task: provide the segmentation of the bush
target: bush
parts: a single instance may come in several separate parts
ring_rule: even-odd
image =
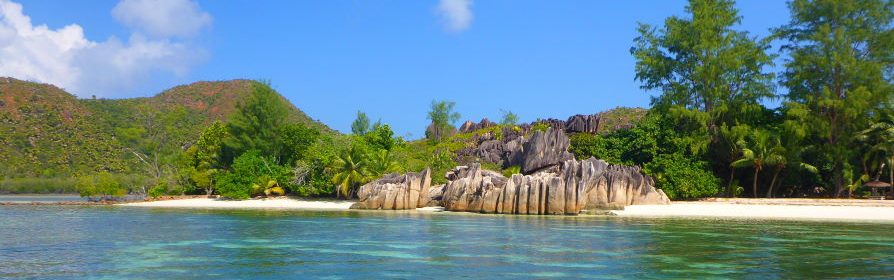
[[[147,195],[152,198],[156,199],[164,195],[166,195],[165,194],[167,190],[167,186],[163,184],[159,184],[155,186],[154,186],[148,190]]]
[[[234,160],[231,171],[218,174],[216,187],[222,197],[233,199],[248,199],[254,194],[258,194],[263,193],[264,189],[262,187],[259,192],[255,190],[254,185],[264,186],[271,180],[278,182],[288,182],[292,171],[288,168],[275,164],[272,159],[261,156],[258,151],[250,151],[241,155]]]
[[[691,199],[712,196],[720,191],[720,180],[707,168],[707,164],[704,162],[692,160],[678,153],[672,154],[660,154],[651,162],[647,163],[644,167],[644,172],[654,178],[656,182],[656,186],[664,191],[670,199]]]
[[[77,181],[73,178],[67,177],[63,178],[55,177],[53,178],[9,178],[0,180],[0,194],[8,193],[13,194],[37,194],[60,193],[77,193],[77,189],[75,187]]]
[[[91,175],[79,177],[77,181],[76,187],[81,197],[93,198],[98,197],[102,200],[109,200],[116,197],[126,196],[127,190],[114,175],[104,171],[96,175]]]
[[[515,174],[519,174],[521,173],[520,168],[520,166],[511,166],[503,170],[503,175],[508,178]]]

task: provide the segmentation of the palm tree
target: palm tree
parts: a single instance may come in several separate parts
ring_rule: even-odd
[[[332,182],[338,186],[337,195],[341,195],[346,198],[350,198],[350,193],[353,188],[358,185],[365,182],[369,177],[367,162],[366,158],[362,151],[356,147],[352,147],[350,150],[342,152],[335,160],[331,168],[333,175]]]
[[[859,140],[869,145],[869,149],[867,153],[864,157],[864,162],[871,161],[872,165],[877,166],[881,175],[882,166],[887,165],[889,168],[889,182],[894,184],[894,114],[886,113],[881,116],[878,122],[873,123],[870,127],[862,131],[857,135]]]
[[[791,149],[785,149],[780,147],[782,152],[781,157],[774,156],[775,167],[775,171],[766,195],[767,198],[772,198],[779,174],[786,168],[793,167],[807,171],[811,173],[818,173],[818,169],[814,166],[800,161],[802,149],[793,149],[798,151],[796,152],[787,152]]]
[[[720,140],[730,164],[735,161],[742,152],[740,142],[752,131],[748,125],[737,124],[729,127],[725,122],[720,127]],[[733,196],[732,186],[735,179],[735,172],[736,168],[730,165],[730,175],[728,180],[728,184],[725,191],[727,196]]]
[[[751,147],[746,147],[746,141],[740,141],[742,157],[731,164],[731,166],[737,168],[750,167],[754,169],[753,188],[752,190],[754,198],[757,198],[758,177],[761,171],[767,166],[777,166],[781,161],[785,161],[785,150],[781,145],[779,139],[775,137],[771,137],[770,133],[762,130],[755,130],[751,136],[752,140]]]
[[[369,171],[369,175],[375,177],[379,177],[383,175],[388,173],[397,171],[399,168],[399,166],[391,154],[388,150],[381,150],[373,155],[369,159],[368,166]]]

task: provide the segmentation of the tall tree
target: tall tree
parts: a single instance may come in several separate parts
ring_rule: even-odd
[[[794,0],[789,3],[792,17],[790,23],[775,30],[776,35],[786,40],[783,48],[789,55],[783,77],[783,84],[788,87],[789,111],[802,112],[797,120],[807,124],[822,156],[817,165],[822,167],[827,182],[835,187],[835,195],[840,196],[845,190],[846,178],[853,177],[849,170],[850,160],[856,158],[854,146],[856,132],[868,126],[868,120],[880,110],[891,110],[885,106],[890,103],[892,74],[894,69],[894,32],[891,27],[894,16],[894,2],[882,0]]]
[[[221,161],[223,141],[228,135],[226,126],[221,121],[215,121],[202,131],[197,142],[187,150],[185,154],[188,163],[189,177],[197,187],[204,189],[207,195],[213,194],[214,180],[215,176],[222,167]]]
[[[257,82],[252,85],[251,95],[237,105],[237,111],[231,118],[228,124],[230,136],[227,140],[226,144],[231,153],[231,159],[249,150],[257,150],[273,157],[276,161],[280,163],[282,148],[279,135],[288,116],[289,108],[287,102],[267,83]]]
[[[455,131],[454,123],[459,120],[461,116],[458,112],[454,112],[455,102],[447,101],[432,101],[431,108],[428,114],[428,119],[432,121],[426,132],[427,139],[428,138],[435,141],[439,141],[448,136]]]
[[[370,121],[366,114],[362,111],[358,111],[356,117],[351,126],[352,132],[353,134],[362,136],[371,130]]]
[[[307,158],[307,150],[320,138],[320,132],[312,127],[299,123],[291,123],[281,127],[278,141],[281,145],[281,164],[288,166],[292,166],[297,161]]]
[[[766,52],[770,42],[752,37],[746,32],[731,29],[742,21],[731,0],[691,0],[685,10],[689,18],[671,17],[666,19],[663,27],[659,29],[647,24],[638,24],[639,37],[635,38],[631,52],[636,60],[635,73],[644,90],[660,90],[660,95],[652,98],[653,109],[661,113],[670,115],[678,121],[677,127],[684,133],[694,153],[698,154],[706,150],[712,144],[721,144],[719,129],[724,122],[732,125],[737,122],[749,123],[748,115],[753,115],[764,110],[759,102],[763,99],[774,97],[772,80],[774,75],[764,69],[772,65],[773,57]]]

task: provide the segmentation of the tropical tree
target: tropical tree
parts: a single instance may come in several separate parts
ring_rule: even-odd
[[[379,150],[371,155],[368,160],[368,169],[370,177],[379,177],[385,174],[398,171],[400,167],[392,155],[390,151],[386,150]]]
[[[197,187],[204,189],[207,195],[211,195],[214,188],[214,176],[223,168],[221,160],[223,144],[223,140],[228,136],[227,128],[221,121],[216,121],[203,130],[196,144],[190,147],[185,153],[188,163],[189,177]]]
[[[356,117],[351,126],[351,129],[353,134],[362,136],[371,130],[370,121],[366,114],[362,111],[358,111]]]
[[[720,134],[720,138],[721,147],[725,148],[722,151],[726,154],[726,158],[731,159],[725,163],[729,165],[730,171],[729,177],[725,191],[726,196],[730,196],[734,193],[733,186],[735,179],[735,173],[736,167],[732,166],[732,163],[742,157],[742,149],[741,144],[752,131],[749,125],[731,125],[722,124],[719,130]]]
[[[502,115],[500,123],[502,125],[515,125],[519,122],[519,117],[511,111],[505,110],[501,110],[501,115]]]
[[[765,130],[755,130],[750,137],[750,141],[740,141],[742,157],[730,165],[736,168],[753,168],[754,172],[752,192],[754,198],[757,198],[759,175],[767,166],[777,166],[781,163],[784,164],[785,160],[785,149],[782,147],[778,137],[775,137]]]
[[[228,155],[230,159],[234,158],[247,151],[254,150],[260,151],[274,158],[277,163],[281,162],[282,151],[281,138],[282,127],[286,125],[290,107],[286,100],[279,95],[268,83],[256,82],[252,84],[252,94],[237,105],[237,112],[230,117],[228,127],[230,136],[225,142],[230,154]]]
[[[647,24],[639,24],[637,30],[639,34],[631,51],[636,61],[635,69],[636,79],[642,83],[641,88],[648,90],[659,90],[661,94],[651,99],[654,111],[673,117],[678,122],[677,126],[696,154],[706,151],[709,145],[719,143],[720,134],[718,130],[722,123],[749,122],[744,116],[763,111],[760,100],[774,97],[773,88],[774,75],[766,70],[773,62],[773,57],[766,52],[770,41],[757,39],[744,32],[731,29],[742,21],[731,0],[690,0],[685,9],[690,18],[671,17],[666,19],[663,28],[657,28]]]
[[[432,101],[431,108],[428,114],[428,119],[432,121],[426,132],[426,137],[437,142],[441,141],[445,137],[450,135],[455,129],[454,123],[462,117],[458,112],[454,112],[455,102],[445,101]]]
[[[338,186],[336,195],[346,198],[350,198],[352,194],[353,189],[361,184],[369,180],[369,173],[367,160],[362,149],[352,145],[351,149],[342,152],[333,162],[333,164],[330,168],[333,175],[331,181]]]
[[[860,132],[857,138],[868,146],[868,150],[864,156],[864,162],[869,162],[881,174],[883,166],[887,165],[889,169],[889,182],[894,184],[894,113],[886,112],[881,116],[879,120]]]
[[[320,138],[320,132],[312,127],[299,123],[290,123],[292,124],[287,124],[280,128],[279,139],[278,141],[281,146],[281,152],[280,163],[287,166],[293,165],[298,161],[307,158],[308,149]]]
[[[845,190],[847,171],[852,159],[858,158],[857,149],[853,149],[857,133],[868,126],[868,117],[886,109],[884,104],[890,101],[891,89],[890,80],[894,66],[894,38],[892,29],[894,16],[894,2],[883,0],[794,0],[789,3],[791,22],[775,30],[776,36],[785,40],[783,48],[789,55],[783,75],[783,84],[789,89],[788,98],[790,107],[803,113],[799,119],[810,129],[811,142],[816,143],[821,157],[815,164],[823,167],[823,174],[829,184],[835,186],[835,195],[840,196]]]

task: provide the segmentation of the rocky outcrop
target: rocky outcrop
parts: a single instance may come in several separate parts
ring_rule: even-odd
[[[547,214],[551,215],[574,214],[597,209],[618,209],[628,205],[645,204],[670,204],[669,199],[661,190],[654,188],[654,182],[651,178],[640,173],[640,168],[610,165],[601,160],[589,159],[584,161],[568,160],[553,168],[529,175],[516,174],[507,179],[498,173],[482,169],[477,165],[459,167],[447,174],[448,181],[440,204],[447,210],[484,213],[523,214]]]
[[[522,174],[530,174],[541,169],[548,167],[553,166],[565,161],[574,159],[574,156],[568,150],[570,143],[569,139],[562,130],[548,128],[547,131],[539,131],[534,133],[530,138],[523,142],[520,154],[513,155],[507,159],[509,166],[516,165],[520,166]]]
[[[379,179],[361,186],[357,193],[359,201],[351,206],[352,209],[371,209],[394,210],[414,209],[428,205],[431,201],[432,197],[430,196],[431,174],[430,168],[424,171],[416,173],[411,172],[403,175],[394,173],[386,175]]]
[[[594,134],[598,132],[601,118],[599,115],[574,115],[569,118],[565,123],[565,128],[566,132],[571,133],[589,133]]]
[[[405,175],[391,174],[361,187],[358,195],[361,200],[351,207],[357,209],[390,209],[397,210],[428,206],[442,206],[449,211],[516,214],[548,214],[552,215],[573,214],[599,209],[616,209],[638,204],[670,204],[669,198],[660,190],[654,187],[654,180],[642,173],[639,167],[611,165],[599,159],[576,160],[568,150],[570,143],[564,128],[560,129],[550,126],[544,131],[536,131],[528,137],[519,130],[507,126],[498,131],[491,131],[472,136],[472,140],[478,143],[477,147],[463,150],[459,154],[467,153],[477,158],[492,162],[499,161],[506,167],[519,165],[521,174],[515,174],[508,178],[497,172],[481,169],[479,162],[455,168],[446,174],[447,184],[430,187],[431,176],[429,170],[419,173],[409,173]],[[599,118],[581,115],[569,118],[570,129],[587,133],[598,127]]]
[[[471,121],[467,121],[461,125],[460,129],[458,130],[462,133],[467,133],[486,128],[495,126],[497,124],[493,122],[486,118],[483,118],[479,123],[475,123]]]

